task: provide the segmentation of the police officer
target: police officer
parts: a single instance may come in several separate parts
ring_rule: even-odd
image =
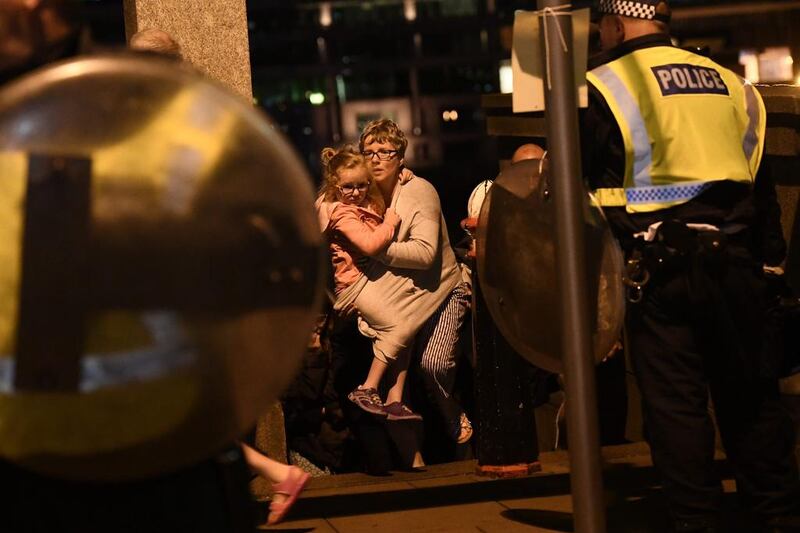
[[[628,258],[629,305],[627,322],[629,346],[643,399],[645,425],[654,463],[660,472],[676,531],[716,531],[722,488],[713,471],[714,427],[709,415],[709,393],[727,456],[735,469],[738,497],[752,515],[754,530],[789,523],[800,505],[800,484],[793,454],[793,427],[779,400],[774,358],[765,347],[766,294],[762,266],[780,263],[785,252],[778,221],[779,211],[769,176],[759,170],[763,152],[766,115],[761,97],[751,84],[705,57],[673,46],[668,33],[670,9],[664,0],[600,0],[598,11],[602,53],[593,59],[589,75],[591,103],[581,122],[585,174]]]

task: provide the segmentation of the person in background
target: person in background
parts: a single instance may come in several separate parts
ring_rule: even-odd
[[[1,0],[0,8],[0,85],[48,63],[77,55],[81,49],[82,19],[78,3],[70,0]]]
[[[515,357],[520,357],[520,363],[516,371],[520,373],[526,397],[534,408],[547,403],[550,391],[559,389],[555,375],[545,371],[529,363],[516,354],[507,342],[498,343],[494,342],[495,351],[501,347],[512,351]],[[463,249],[467,250],[462,260],[462,265],[472,278],[476,263],[475,235],[482,206],[493,184],[493,180],[485,180],[477,185],[470,195],[467,207],[467,217],[461,221],[461,226],[467,234],[467,238],[458,245],[456,250]],[[526,143],[519,146],[513,153],[510,161],[512,165],[519,162],[529,160],[543,160],[548,152],[535,143]],[[532,421],[534,429],[534,458],[539,456],[539,445],[535,421]],[[493,325],[490,331],[496,336],[502,335]],[[487,314],[486,319],[492,320],[485,308]],[[559,401],[558,407],[563,403]]]
[[[467,207],[467,218],[463,219],[460,224],[467,234],[469,240],[465,243],[460,243],[457,249],[466,244],[468,249],[463,262],[469,273],[474,269],[475,247],[474,234],[477,228],[478,220],[483,202],[488,194],[489,190],[493,183],[493,180],[484,180],[476,186],[470,195]],[[547,152],[539,145],[532,143],[526,143],[519,146],[512,155],[511,160],[511,165],[523,160],[542,159],[545,157]]]
[[[537,144],[531,143],[526,143],[519,146],[512,155],[511,162],[512,164],[524,160],[541,160],[546,157],[547,151]]]
[[[160,54],[178,59],[182,58],[181,48],[177,41],[172,38],[167,32],[159,29],[145,29],[134,34],[131,38],[129,44],[129,48],[133,50]]]

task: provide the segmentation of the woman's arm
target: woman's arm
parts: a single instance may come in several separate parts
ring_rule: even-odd
[[[385,253],[377,258],[382,262],[391,267],[424,270],[429,269],[434,263],[439,251],[441,228],[441,209],[438,196],[432,186],[428,185],[429,189],[423,188],[417,192],[422,193],[420,200],[411,203],[413,211],[410,215],[408,236],[401,242],[394,242],[390,244]]]

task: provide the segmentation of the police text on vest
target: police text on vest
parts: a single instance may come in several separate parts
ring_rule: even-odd
[[[715,69],[688,64],[669,64],[651,68],[657,80],[663,96],[683,94],[708,94],[729,95],[728,89],[719,72]]]

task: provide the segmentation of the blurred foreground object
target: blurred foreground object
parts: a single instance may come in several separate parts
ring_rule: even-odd
[[[312,184],[293,151],[269,121],[243,101],[190,68],[165,59],[134,56],[99,56],[58,63],[12,82],[0,91],[0,233],[0,292],[0,457],[43,474],[79,479],[114,480],[142,478],[176,470],[212,456],[247,431],[294,376],[313,325],[322,288],[323,251],[314,212]]]

